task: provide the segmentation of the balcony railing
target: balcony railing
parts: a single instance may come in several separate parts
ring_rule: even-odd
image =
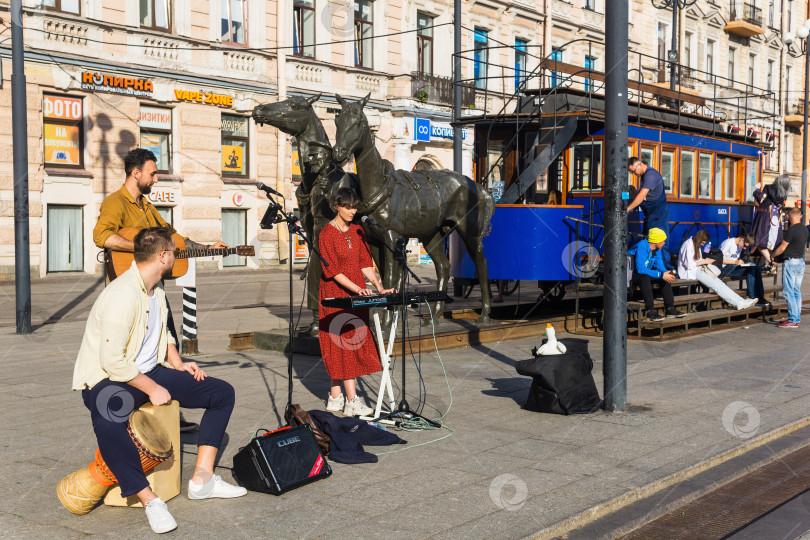
[[[417,72],[413,72],[411,83],[411,96],[418,101],[452,105],[453,101],[453,86],[452,79],[448,77],[435,76]],[[462,106],[469,106],[475,104],[475,88],[468,85],[463,85],[462,90]]]
[[[762,27],[763,23],[762,10],[752,3],[743,2],[739,2],[735,0],[730,0],[729,16],[729,21],[742,20],[751,24]]]

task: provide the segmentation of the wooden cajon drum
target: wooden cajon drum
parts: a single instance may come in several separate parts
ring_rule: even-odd
[[[156,419],[166,432],[171,440],[173,451],[172,457],[155,467],[146,477],[154,493],[165,502],[178,495],[181,489],[181,470],[180,455],[181,449],[180,442],[179,403],[173,399],[169,404],[157,407],[149,403],[142,406],[139,410],[151,415]],[[121,497],[121,488],[116,484],[110,488],[104,499],[104,505],[116,506],[143,507],[140,501],[136,495],[125,498]]]

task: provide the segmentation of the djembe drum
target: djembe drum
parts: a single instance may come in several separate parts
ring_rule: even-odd
[[[87,467],[74,472],[60,480],[57,486],[57,493],[60,501],[70,511],[79,515],[87,514],[105,494],[111,485],[117,484],[117,480],[102,458],[98,448],[95,454],[95,460]],[[138,450],[144,472],[149,472],[157,465],[171,458],[173,451],[170,439],[154,417],[141,411],[136,411],[129,417],[127,430]]]

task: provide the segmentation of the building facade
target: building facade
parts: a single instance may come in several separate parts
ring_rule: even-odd
[[[255,257],[210,258],[197,263],[207,268],[264,267],[288,262],[290,249],[285,230],[258,228],[268,203],[255,184],[261,182],[285,194],[287,209],[295,209],[294,188],[300,178],[295,141],[270,126],[259,126],[249,117],[254,106],[296,95],[322,95],[314,107],[334,143],[335,92],[353,100],[372,94],[366,111],[381,154],[399,169],[452,168],[452,83],[453,3],[448,0],[211,0],[205,3],[188,0],[24,0],[27,96],[31,263],[34,276],[63,272],[100,273],[99,250],[91,239],[101,201],[123,185],[123,156],[137,145],[152,149],[159,158],[160,179],[149,198],[181,233],[199,242],[255,245]],[[779,0],[739,2],[700,0],[679,14],[679,56],[683,65],[718,75],[739,74],[780,95],[777,126],[762,124],[761,136],[774,144],[765,163],[769,177],[784,173],[800,178],[801,134],[795,120],[804,86],[803,60],[789,56],[782,37],[807,19],[807,2]],[[608,0],[480,0],[463,2],[463,77],[471,82],[462,95],[465,116],[497,111],[520,83],[521,77],[573,39],[591,40],[561,51],[559,60],[604,72],[604,14]],[[2,65],[0,149],[7,158],[0,163],[0,275],[13,276],[14,261],[10,38],[0,46]],[[656,59],[669,51],[672,11],[656,9],[649,0],[630,2],[629,49]],[[472,131],[464,130],[463,173],[473,176]],[[742,38],[732,23],[758,21],[752,7],[762,12],[757,32]],[[638,68],[665,83],[658,61]],[[700,93],[706,81],[682,79],[678,84]],[[306,255],[300,246],[293,246],[294,260],[303,262]],[[8,22],[8,4],[0,4],[0,15]]]

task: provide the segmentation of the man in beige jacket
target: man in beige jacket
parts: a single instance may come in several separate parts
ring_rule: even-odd
[[[226,382],[209,376],[194,362],[184,362],[177,351],[176,344],[166,327],[168,309],[161,281],[173,268],[175,246],[170,228],[155,227],[141,230],[134,240],[134,261],[131,268],[105,288],[91,310],[74,370],[73,389],[81,391],[85,406],[89,409],[102,457],[119,482],[123,496],[137,495],[145,507],[150,526],[157,533],[167,532],[178,527],[165,505],[152,491],[143,472],[137,448],[127,432],[127,421],[131,413],[147,401],[159,406],[176,399],[182,407],[206,409],[201,421],[195,472],[187,487],[189,499],[242,497],[247,490],[227,483],[213,472],[215,459],[234,405],[234,389]]]

